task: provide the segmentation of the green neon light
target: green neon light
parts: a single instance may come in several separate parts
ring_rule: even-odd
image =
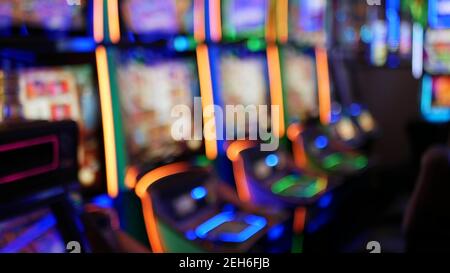
[[[283,178],[277,182],[272,185],[272,192],[276,194],[280,194],[289,188],[293,186],[298,183],[298,177],[293,175],[291,175]]]
[[[359,156],[358,156],[355,160],[354,164],[356,168],[361,169],[365,168],[368,164],[368,160],[365,156],[361,155]]]
[[[262,50],[265,46],[265,44],[263,40],[261,39],[249,39],[247,42],[247,48],[251,51],[257,51]]]
[[[340,153],[336,153],[329,155],[323,159],[323,167],[326,169],[331,169],[335,168],[341,164],[342,164],[343,159],[343,155]]]
[[[202,167],[207,167],[211,165],[211,162],[206,156],[202,155],[200,156],[198,156],[195,161],[196,161],[196,165]]]
[[[323,180],[309,177],[305,176],[300,177],[295,175],[291,175],[283,178],[278,181],[272,185],[271,189],[273,193],[278,195],[299,197],[308,198],[312,197],[323,191],[325,184]]]
[[[297,235],[293,237],[292,245],[291,249],[292,253],[303,253],[303,244],[304,238],[303,234],[301,235]]]

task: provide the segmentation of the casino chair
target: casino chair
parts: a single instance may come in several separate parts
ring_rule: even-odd
[[[403,227],[407,252],[435,252],[448,251],[450,244],[450,233],[448,232],[450,228],[450,215],[448,214],[450,210],[450,203],[448,200],[448,195],[450,191],[450,147],[439,146],[429,149],[422,158],[420,174],[416,185],[405,214]]]

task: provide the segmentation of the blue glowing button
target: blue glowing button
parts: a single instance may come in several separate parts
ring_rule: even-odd
[[[272,241],[279,239],[283,234],[285,229],[284,225],[280,224],[275,226],[269,230],[267,236],[268,234],[268,239]]]
[[[273,167],[277,166],[279,162],[279,158],[278,155],[274,154],[272,154],[268,155],[265,159],[265,162],[267,166],[272,167]]]
[[[112,208],[113,206],[113,199],[107,195],[105,193],[104,195],[100,195],[92,199],[92,203],[98,206],[98,207],[105,208]]]
[[[196,239],[197,237],[194,231],[190,230],[191,231],[187,231],[185,234],[185,236],[188,240],[192,240],[191,241]]]
[[[184,51],[188,49],[189,47],[189,40],[185,37],[176,37],[174,40],[174,46],[175,50],[180,51]]]
[[[243,218],[237,217],[236,213],[232,212],[221,212],[200,225],[195,229],[195,233],[197,237],[202,238],[206,238],[209,233],[223,225],[227,223],[235,222],[238,226],[244,224],[246,227],[237,232],[221,232],[216,235],[217,239],[223,242],[232,243],[240,243],[244,242],[253,236],[267,225],[267,221],[264,217],[253,215],[247,215]]]
[[[354,103],[352,104],[351,104],[350,108],[350,112],[353,117],[356,117],[360,115],[362,111],[362,109],[360,105],[355,103]]]
[[[341,115],[339,114],[333,114],[332,112],[330,123],[333,124],[337,123],[341,118]]]
[[[191,197],[195,200],[199,200],[205,198],[207,194],[207,191],[205,187],[201,186],[194,188],[191,192]]]
[[[315,140],[315,146],[319,149],[323,149],[327,147],[328,145],[328,140],[326,136],[320,135],[322,136],[318,136]]]
[[[329,207],[332,202],[332,200],[333,198],[331,193],[329,193],[325,195],[320,198],[318,202],[318,206],[321,208],[325,208]]]

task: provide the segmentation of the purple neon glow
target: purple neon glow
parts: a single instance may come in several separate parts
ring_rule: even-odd
[[[41,137],[0,145],[0,153],[12,150],[21,149],[42,144],[49,143],[53,144],[53,161],[49,164],[44,165],[33,168],[23,171],[7,175],[3,177],[0,177],[0,184],[13,182],[22,179],[51,171],[57,169],[59,165],[59,142],[58,138],[54,135],[47,136]]]

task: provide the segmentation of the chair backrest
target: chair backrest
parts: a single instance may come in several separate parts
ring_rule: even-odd
[[[449,200],[450,186],[450,148],[446,147],[433,147],[426,152],[422,159],[421,167],[417,183],[405,214],[404,223],[404,228],[406,243],[406,250],[410,252],[426,252],[443,251],[448,250],[450,243],[450,233],[448,232],[450,225],[450,204]]]

